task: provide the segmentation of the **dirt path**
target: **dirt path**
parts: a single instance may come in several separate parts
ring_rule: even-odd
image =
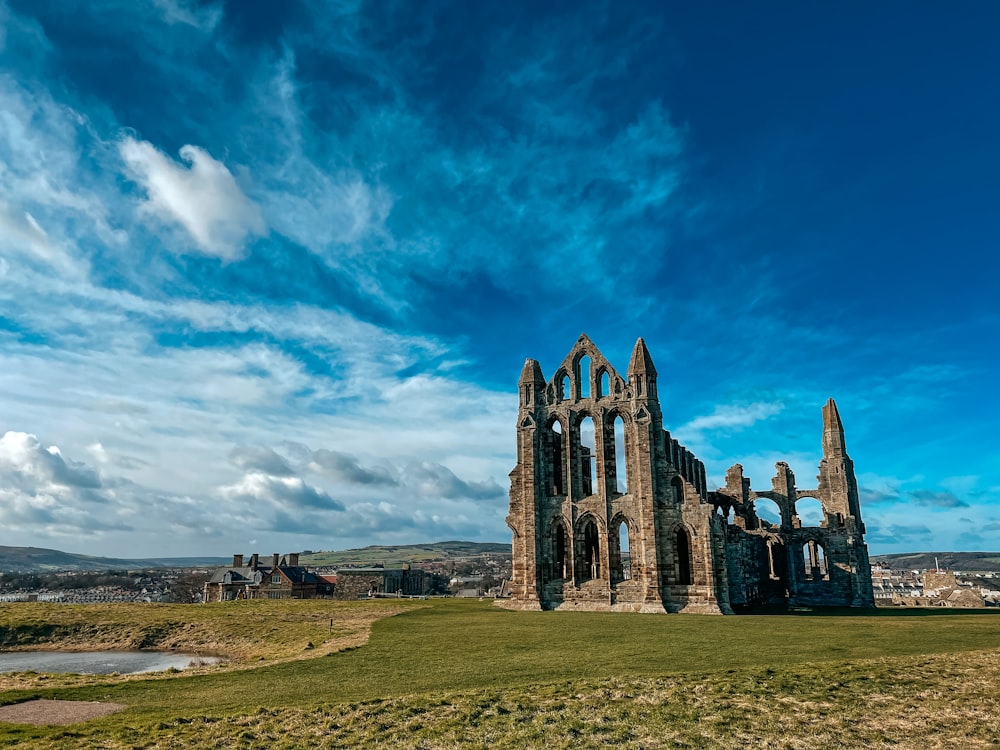
[[[127,708],[124,704],[81,701],[71,701],[39,699],[0,707],[0,722],[39,725],[68,725],[107,715]]]

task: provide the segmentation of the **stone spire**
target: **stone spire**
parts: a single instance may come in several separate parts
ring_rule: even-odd
[[[823,452],[825,457],[847,457],[843,425],[835,402],[831,397],[822,410],[824,430],[823,435]]]
[[[823,456],[819,468],[819,498],[827,514],[840,514],[841,518],[854,517],[860,522],[860,508],[858,488],[852,461],[847,453],[843,425],[836,405],[832,398],[822,408],[824,429],[823,434]]]
[[[519,381],[519,385],[524,385],[528,384],[545,386],[545,380],[539,362],[531,358],[527,358],[521,373]]]
[[[633,351],[627,373],[630,378],[634,374],[643,374],[655,379],[657,372],[643,338],[638,338]]]
[[[540,396],[544,391],[546,384],[538,360],[527,358],[519,380],[520,409],[534,409],[540,402]]]
[[[656,381],[657,373],[644,340],[640,336],[636,343],[627,372],[627,377],[633,388],[635,397],[656,399]]]

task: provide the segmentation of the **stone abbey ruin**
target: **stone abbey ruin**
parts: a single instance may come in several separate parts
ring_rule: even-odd
[[[657,373],[643,339],[637,340],[625,378],[618,373],[584,334],[547,382],[536,359],[527,359],[520,378],[516,468],[511,472],[509,525],[513,532],[513,579],[508,607],[519,609],[567,609],[656,612],[732,613],[732,606],[759,604],[818,605],[874,607],[872,581],[853,463],[846,452],[843,426],[832,398],[823,408],[823,452],[816,489],[798,489],[788,464],[778,462],[770,491],[754,491],[738,463],[728,470],[724,488],[708,490],[704,464],[664,430],[657,392]],[[818,526],[803,526],[796,504],[807,497],[820,502],[823,516]],[[758,517],[755,500],[772,499],[780,511],[780,525]]]

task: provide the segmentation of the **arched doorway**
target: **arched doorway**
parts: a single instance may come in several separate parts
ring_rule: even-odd
[[[691,585],[693,582],[690,538],[687,531],[684,527],[678,527],[675,537],[677,561],[677,580],[680,585]]]
[[[565,580],[568,576],[568,541],[563,523],[557,522],[553,530],[553,579],[560,580]]]
[[[601,578],[601,551],[599,530],[593,517],[587,517],[580,528],[579,539],[577,577],[581,582]]]

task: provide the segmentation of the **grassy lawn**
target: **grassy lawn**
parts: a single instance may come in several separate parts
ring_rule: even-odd
[[[446,600],[414,603],[265,602],[171,608],[148,605],[112,605],[118,625],[107,611],[56,605],[45,618],[80,617],[75,627],[150,633],[160,618],[173,623],[167,644],[184,649],[184,633],[198,633],[218,651],[239,657],[226,667],[157,678],[87,678],[68,685],[54,677],[7,685],[0,703],[35,697],[115,701],[131,707],[123,713],[66,728],[0,725],[0,742],[28,747],[311,747],[389,746],[398,747],[694,747],[821,747],[837,744],[853,747],[996,747],[1000,731],[1000,614],[918,610],[728,617],[508,612],[480,602]],[[32,604],[0,608],[0,643],[26,632]],[[229,641],[240,644],[240,653],[225,650]],[[371,640],[359,647],[370,625]]]

